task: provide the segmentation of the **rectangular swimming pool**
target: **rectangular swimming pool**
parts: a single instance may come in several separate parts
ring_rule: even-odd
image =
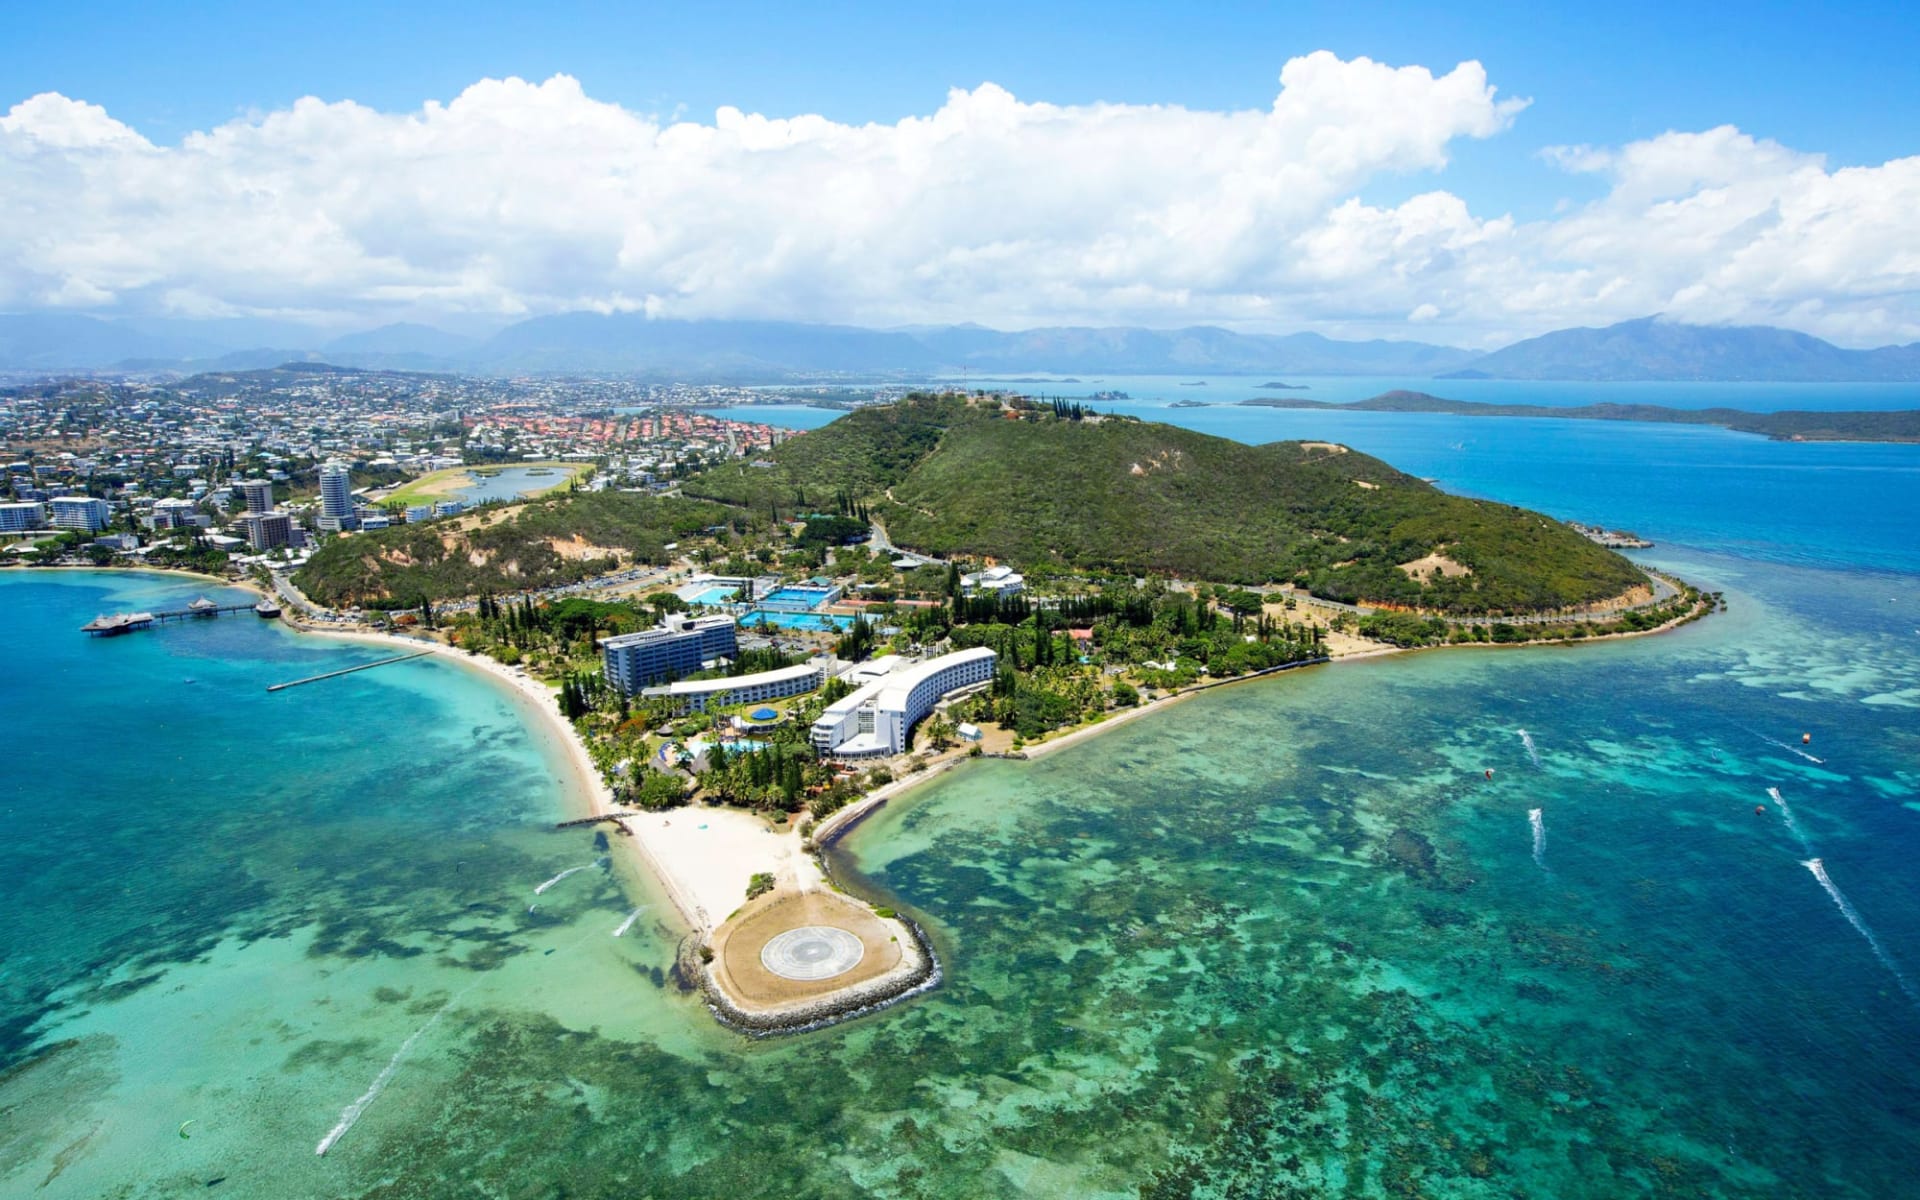
[[[739,627],[744,630],[751,630],[765,623],[781,629],[825,631],[844,631],[852,626],[854,618],[817,613],[756,609],[739,618]]]
[[[840,597],[842,589],[835,587],[825,588],[797,586],[784,586],[758,599],[759,603],[769,609],[789,612],[810,611],[830,604]]]

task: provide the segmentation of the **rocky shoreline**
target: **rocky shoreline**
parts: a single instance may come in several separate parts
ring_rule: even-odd
[[[923,929],[908,917],[895,918],[910,936],[902,946],[903,961],[898,968],[881,977],[831,994],[773,1009],[754,1011],[740,1007],[714,981],[707,965],[699,961],[691,944],[683,950],[682,974],[697,980],[710,1012],[721,1025],[755,1038],[811,1031],[873,1013],[937,987],[944,976],[939,961]]]

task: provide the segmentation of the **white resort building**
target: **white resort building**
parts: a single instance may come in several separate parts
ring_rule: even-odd
[[[986,594],[1003,595],[1012,595],[1024,590],[1024,576],[1005,566],[994,566],[980,572],[963,575],[961,581],[965,593],[970,596]]]
[[[824,683],[825,671],[821,665],[813,663],[727,678],[672,682],[668,685],[643,689],[642,694],[646,698],[665,697],[672,703],[675,716],[690,711],[704,712],[717,699],[722,706],[765,702],[814,691]]]
[[[991,682],[994,676],[996,655],[990,648],[981,647],[958,651],[897,670],[870,682],[827,708],[811,727],[811,741],[822,758],[854,759],[891,756],[909,749],[912,727],[928,714],[942,697],[958,690]]]

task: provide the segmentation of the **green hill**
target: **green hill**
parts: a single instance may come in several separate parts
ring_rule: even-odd
[[[858,498],[879,494],[902,479],[939,445],[949,426],[958,422],[983,419],[958,396],[912,395],[894,404],[859,409],[817,431],[784,443],[771,457],[772,467],[726,463],[682,484],[683,494],[745,507],[759,514],[774,506],[785,513],[829,507],[843,494]]]
[[[467,518],[401,526],[328,539],[294,578],[304,593],[327,605],[357,604],[368,607],[411,607],[424,597],[432,600],[566,584],[612,569],[619,561],[667,562],[665,546],[738,515],[721,505],[618,492],[565,494],[498,510],[482,510]]]
[[[1039,408],[1014,414],[950,399],[915,398],[889,408],[859,411],[778,448],[771,467],[724,466],[687,485],[687,493],[752,506],[822,505],[846,491],[867,503],[898,545],[934,555],[991,556],[1014,564],[1131,573],[1161,572],[1228,583],[1301,582],[1319,596],[1355,602],[1392,603],[1457,613],[1535,611],[1578,605],[1619,594],[1645,580],[1634,565],[1536,512],[1448,495],[1373,458],[1327,443],[1287,442],[1250,446],[1180,428],[1125,419],[1073,420]]]

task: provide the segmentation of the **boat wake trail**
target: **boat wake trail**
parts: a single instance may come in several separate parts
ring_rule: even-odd
[[[1781,749],[1789,751],[1812,763],[1819,765],[1825,765],[1825,760],[1814,755],[1800,748],[1767,735],[1761,734],[1763,740]]]
[[[621,937],[630,929],[645,910],[645,905],[631,911],[627,916],[612,933],[612,937]]]
[[[1522,741],[1534,767],[1539,768],[1540,760],[1533,740],[1529,732],[1523,728],[1517,731]]]
[[[1846,919],[1868,944],[1879,961],[1893,977],[1901,989],[1916,1006],[1920,1008],[1920,992],[1907,977],[1845,896],[1830,879],[1820,858],[1814,857],[1802,863],[1813,875],[1830,897]]]
[[[1780,809],[1786,827],[1796,838],[1806,853],[1812,855],[1812,848],[1809,840],[1797,822],[1791,808],[1779,791],[1777,787],[1768,787],[1767,794]]]
[[[576,873],[605,865],[608,860],[604,858],[598,858],[592,862],[565,870],[534,888],[534,895],[539,895],[570,876]]]
[[[1546,845],[1546,835],[1542,808],[1534,808],[1527,811],[1532,833],[1532,855],[1537,867],[1544,871],[1548,870],[1544,860]]]
[[[353,1127],[364,1112],[383,1091],[414,1044],[438,1022],[459,998],[454,996],[426,1022],[407,1037],[364,1093],[345,1108],[337,1122],[316,1146],[315,1154],[322,1157]]]

